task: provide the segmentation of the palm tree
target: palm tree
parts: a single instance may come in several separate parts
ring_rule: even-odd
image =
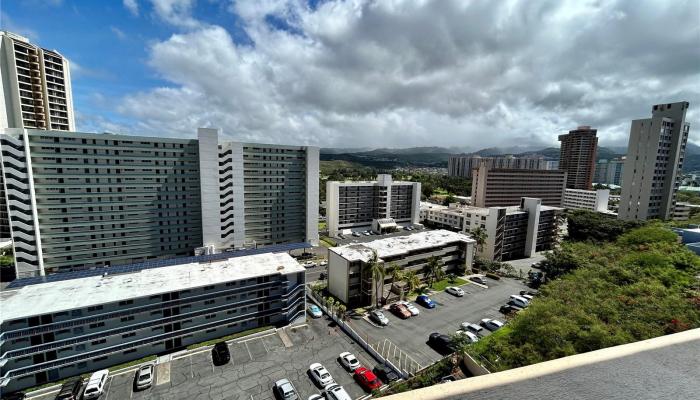
[[[326,303],[328,310],[329,314],[332,314],[333,312],[333,308],[335,304],[335,300],[333,297],[329,297],[326,299]]]
[[[432,286],[435,280],[439,280],[443,278],[444,272],[442,269],[442,263],[438,257],[432,256],[434,257],[430,257],[426,266],[426,274],[429,278],[429,282],[428,286]]]
[[[343,304],[339,304],[336,310],[336,314],[338,318],[338,319],[343,320],[345,316],[347,309],[347,307]]]
[[[475,228],[470,231],[470,235],[476,242],[477,248],[479,252],[483,252],[483,247],[488,237],[487,231],[482,227],[481,228],[480,226]]]
[[[411,292],[415,291],[421,284],[421,280],[420,279],[417,275],[415,271],[409,271],[404,274],[404,275],[403,279],[407,286],[408,291]]]
[[[386,274],[386,271],[382,263],[378,262],[378,256],[376,250],[372,250],[372,255],[368,263],[369,265],[369,270],[373,278],[375,286],[375,293],[376,305],[379,306],[379,301],[383,296],[384,282],[384,278]]]
[[[391,292],[394,288],[395,284],[403,279],[403,273],[400,267],[394,263],[391,263],[387,269],[386,267],[386,273],[391,279],[391,289],[387,295],[384,302],[386,302],[391,294]]]

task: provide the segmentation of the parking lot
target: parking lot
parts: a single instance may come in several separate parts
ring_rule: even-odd
[[[474,284],[466,284],[460,287],[465,291],[464,297],[456,297],[445,292],[438,292],[430,295],[431,299],[437,303],[437,308],[429,309],[416,304],[421,314],[403,320],[386,310],[385,314],[390,321],[386,327],[380,327],[365,319],[354,319],[349,322],[353,329],[363,337],[367,337],[374,347],[379,347],[378,351],[392,360],[400,368],[411,371],[413,362],[425,366],[443,357],[426,344],[429,335],[434,332],[450,335],[455,333],[461,322],[477,323],[483,318],[492,318],[505,321],[504,317],[499,311],[500,306],[506,303],[509,296],[527,288],[522,282],[512,279],[503,279],[496,281],[488,279],[489,288],[485,289]]]
[[[337,359],[340,352],[349,351],[356,355],[361,364],[371,369],[377,363],[344,333],[331,325],[329,320],[325,317],[308,321],[308,325],[295,328],[287,328],[280,332],[237,342],[229,346],[232,360],[224,366],[214,366],[208,349],[195,354],[174,356],[172,360],[158,366],[153,387],[139,392],[132,391],[134,372],[111,376],[101,400],[149,399],[275,399],[272,388],[276,380],[286,378],[290,380],[304,400],[313,393],[321,393],[322,389],[315,386],[308,374],[309,365],[315,362],[321,362],[336,380],[354,399],[366,394],[354,381],[352,375],[341,366]],[[54,393],[34,399],[48,400],[54,398]]]

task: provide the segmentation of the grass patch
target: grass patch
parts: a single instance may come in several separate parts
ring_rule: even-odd
[[[337,246],[337,243],[330,238],[324,236],[320,238],[320,244],[323,246],[328,248]]]
[[[325,231],[327,228],[327,222],[325,221],[319,221],[318,224],[318,230],[321,231]]]
[[[404,392],[430,386],[438,383],[441,378],[451,374],[455,368],[452,363],[449,357],[441,360],[422,371],[417,375],[405,381],[399,382],[389,387],[381,396],[385,396]]]
[[[429,288],[435,291],[442,291],[449,286],[460,286],[468,283],[466,280],[456,277],[452,280],[446,278],[442,280],[433,282],[432,286]],[[415,298],[421,293],[417,291],[412,291],[407,294],[407,299],[411,299],[415,300]]]
[[[155,360],[158,357],[154,355],[150,355],[152,356],[147,356],[140,359],[117,365],[108,368],[109,371],[112,372],[117,370],[126,368],[141,364],[146,362]]]
[[[233,334],[203,342],[198,343],[187,346],[188,350],[196,349],[202,347],[209,346],[221,341],[226,341],[238,338],[260,332],[270,329],[275,328],[272,326],[263,326]]]

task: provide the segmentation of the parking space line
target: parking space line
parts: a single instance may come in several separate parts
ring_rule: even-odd
[[[111,384],[114,379],[113,377],[110,377],[109,382],[107,384],[107,388],[106,388],[104,400],[107,400],[109,395],[109,389],[111,388]]]
[[[261,339],[261,340],[266,351],[266,353],[269,353],[269,351],[266,345],[264,340]]]
[[[191,357],[187,357],[189,358],[190,370],[191,374],[191,378],[194,378],[193,368],[192,361],[192,357],[190,356]]]
[[[249,355],[251,361],[253,360],[252,355],[248,347],[247,342],[244,342],[244,344],[246,348]]]

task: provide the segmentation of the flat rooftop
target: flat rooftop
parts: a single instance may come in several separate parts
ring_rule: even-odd
[[[489,215],[491,208],[494,208],[498,209],[505,208],[508,215],[522,213],[526,213],[526,211],[521,209],[518,205],[504,207],[480,207],[465,205],[464,206],[452,207],[422,202],[420,206],[422,210],[432,210],[454,215],[464,215],[468,213],[476,215]],[[558,210],[563,211],[563,208],[551,206],[540,205],[540,211],[545,211]]]
[[[256,254],[206,262],[191,262],[125,273],[100,275],[29,285],[14,289],[6,289],[1,292],[2,312],[0,322],[37,315],[52,313],[164,293],[268,275],[297,273],[306,271],[295,259],[285,252]]]
[[[441,246],[456,242],[475,243],[475,241],[465,234],[453,232],[446,230],[425,230],[408,235],[391,237],[376,240],[357,244],[351,244],[328,249],[349,261],[360,261],[367,262],[372,256],[373,250],[377,252],[378,257],[380,258],[402,255],[414,250],[425,249]]]

